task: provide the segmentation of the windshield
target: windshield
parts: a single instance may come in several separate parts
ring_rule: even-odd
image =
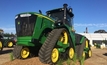
[[[61,12],[56,12],[48,14],[48,16],[54,19],[55,21],[62,20],[64,19],[63,10],[62,12],[60,11]],[[72,20],[73,18],[72,19],[68,13],[67,16],[67,20],[68,21],[64,22],[70,26],[72,26],[73,22]]]
[[[63,18],[63,11],[61,12],[57,12],[49,14],[49,17],[53,18],[55,21],[62,20]]]
[[[36,20],[37,16],[35,15],[30,14],[28,17],[27,13],[25,16],[25,14],[22,14],[18,15],[16,19],[15,18],[16,30],[17,36],[31,36],[33,33]]]
[[[68,25],[71,26],[73,25],[73,17],[72,19],[68,13],[67,16]]]

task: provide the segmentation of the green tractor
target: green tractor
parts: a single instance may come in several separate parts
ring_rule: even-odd
[[[48,64],[54,64],[58,62],[60,58],[67,59],[65,58],[69,59],[67,58],[73,59],[74,55],[77,54],[77,57],[91,57],[92,53],[90,48],[89,41],[85,36],[80,35],[76,33],[75,32],[73,28],[73,24],[72,20],[74,15],[72,12],[72,8],[68,8],[67,5],[68,4],[64,4],[62,8],[55,9],[47,11],[47,15],[43,15],[41,11],[38,11],[41,13],[32,12],[28,12],[17,14],[15,18],[16,31],[17,37],[17,43],[15,47],[14,46],[13,54],[15,58],[20,59],[24,59],[35,56],[38,56],[41,62]]]
[[[17,39],[16,41],[16,36],[12,34],[7,33],[3,33],[5,32],[1,29],[0,30],[0,51],[2,51],[4,47],[8,47],[9,48],[13,47],[16,43]]]
[[[4,50],[3,49],[3,31],[4,30],[0,29],[0,51]]]
[[[3,33],[3,46],[5,47],[12,48],[16,43],[16,36],[14,35],[5,33],[4,35]]]

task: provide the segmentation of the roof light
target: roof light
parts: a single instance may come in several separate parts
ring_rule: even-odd
[[[20,17],[27,17],[31,16],[31,14],[21,14]]]

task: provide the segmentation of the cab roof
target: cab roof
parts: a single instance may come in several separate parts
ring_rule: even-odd
[[[50,14],[52,13],[64,11],[64,9],[62,8],[56,8],[58,9],[49,10],[45,13]],[[71,17],[75,16],[74,15],[71,11],[70,13],[68,9],[67,8],[67,12],[70,16]]]

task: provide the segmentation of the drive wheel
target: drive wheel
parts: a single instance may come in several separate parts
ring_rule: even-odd
[[[87,51],[89,52],[86,53],[86,59],[90,58],[91,56],[92,58],[92,50],[91,49]]]
[[[74,55],[74,50],[75,49],[71,48],[69,50],[69,58],[72,59],[73,59]]]
[[[14,42],[10,41],[7,43],[7,47],[11,48],[12,46],[13,48],[13,43]]]
[[[87,39],[85,43],[85,48],[89,48],[89,41]]]
[[[90,49],[88,52],[88,56],[89,58],[92,57],[92,51]]]
[[[53,63],[57,62],[59,57],[59,52],[57,48],[54,48],[52,51],[51,59]]]
[[[82,58],[85,58],[86,56],[85,51],[83,51],[82,56]]]
[[[67,44],[68,42],[68,33],[65,31],[63,31],[60,36],[59,41],[63,42],[63,44]]]
[[[52,65],[53,64],[57,63],[57,60],[58,62],[60,55],[59,57],[60,54],[58,50],[58,46],[57,48],[56,44],[59,40],[60,36],[64,29],[55,29],[51,31],[46,40],[39,51],[39,55],[38,53],[40,61],[44,63]]]
[[[3,44],[1,40],[0,42],[0,51],[4,50],[3,49]]]
[[[13,50],[13,56],[17,59],[25,59],[29,57],[30,53],[29,48],[21,46],[16,45]]]
[[[89,44],[89,42],[86,38],[86,44],[85,48],[88,49],[89,49],[86,54],[86,59],[92,57],[92,51]]]
[[[64,52],[60,54],[61,59],[66,60],[69,58],[71,58],[71,54],[72,50],[70,48],[73,46],[69,43],[72,42],[69,40],[71,40],[68,35],[68,32],[65,30],[64,29],[61,33],[60,37],[58,41],[62,42],[64,44],[69,44],[71,46],[67,48],[66,48],[65,52]]]
[[[23,49],[22,47],[21,53],[21,57],[24,59],[28,58],[30,54],[29,48],[25,47]]]

